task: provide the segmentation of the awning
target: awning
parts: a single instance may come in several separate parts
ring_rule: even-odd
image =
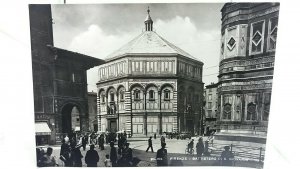
[[[36,135],[51,135],[51,131],[47,123],[48,122],[36,122],[35,125]]]

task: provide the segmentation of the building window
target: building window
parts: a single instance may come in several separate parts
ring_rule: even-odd
[[[246,119],[249,120],[256,120],[256,105],[255,104],[251,102],[251,104],[250,102],[247,106],[247,115]]]
[[[208,96],[208,100],[211,101],[212,99],[212,94],[209,94]]]
[[[79,72],[75,72],[77,73],[72,73],[72,78],[71,76],[72,80],[71,78],[72,82],[81,82],[81,77]]]
[[[212,117],[212,110],[207,110],[207,117],[210,118]]]
[[[164,100],[170,100],[170,90],[164,90]]]
[[[149,93],[149,99],[150,101],[154,101],[155,99],[154,91],[152,90],[150,90]]]
[[[143,118],[138,117],[134,117],[133,119],[132,117],[132,122],[135,123],[143,123]]]
[[[208,109],[211,109],[212,107],[212,102],[208,102]]]
[[[156,117],[148,117],[147,120],[148,123],[157,123],[158,122],[158,118]]]
[[[143,124],[134,124],[132,125],[133,131],[131,131],[135,134],[142,134],[143,132]]]
[[[261,22],[252,23],[251,26],[251,37],[250,50],[250,54],[257,54],[262,52],[263,50],[264,34],[264,21],[259,21]]]
[[[148,124],[147,127],[147,132],[150,133],[154,133],[158,132],[158,128],[157,130],[158,125],[154,124]]]
[[[153,63],[155,62],[150,62],[150,63],[149,67],[150,66],[149,70],[152,71],[153,71],[154,68]]]
[[[101,103],[105,103],[105,95],[101,95]]]
[[[276,46],[277,33],[278,21],[278,17],[273,17],[275,18],[271,18],[269,21],[268,30],[268,50],[270,51],[275,50]]]
[[[227,103],[224,105],[223,115],[223,119],[228,120],[232,119],[231,118],[231,104]]]
[[[139,90],[135,90],[134,93],[134,100],[140,100],[140,91]]]
[[[75,73],[72,73],[72,82],[75,82]]]
[[[124,101],[124,91],[121,91],[120,94],[120,101]]]
[[[110,101],[113,102],[114,102],[114,93],[110,93]]]

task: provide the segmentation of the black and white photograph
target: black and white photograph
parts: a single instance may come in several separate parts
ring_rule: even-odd
[[[269,116],[271,117],[272,94],[278,27],[280,30],[280,2],[182,3],[114,3],[92,4],[28,4],[30,32],[33,100],[33,109],[32,116],[35,128],[35,137],[32,143],[35,147],[36,167],[118,167],[217,166],[255,168],[263,168],[267,150]]]

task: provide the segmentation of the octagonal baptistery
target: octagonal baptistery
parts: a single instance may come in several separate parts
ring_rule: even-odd
[[[202,71],[203,63],[161,37],[153,30],[153,23],[148,10],[148,14],[145,21],[145,30],[130,42],[111,54],[105,60],[107,62],[99,67],[99,80],[97,84],[98,92],[98,130],[104,132],[111,132],[124,131],[132,136],[137,137],[149,135],[160,134],[166,132],[180,132],[185,131],[193,134],[199,133],[200,115],[202,104],[203,89],[202,76]]]
[[[237,135],[260,136],[265,137],[267,132],[268,120],[270,107],[272,86],[276,44],[277,30],[279,10],[279,3],[226,3],[222,9],[222,26],[221,55],[219,67],[219,83],[218,87],[219,115],[218,122],[220,126],[221,132],[232,135]]]

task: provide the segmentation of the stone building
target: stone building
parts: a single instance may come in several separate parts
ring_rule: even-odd
[[[204,106],[205,114],[205,119],[204,117],[205,123],[205,133],[208,134],[213,130],[216,130],[217,128],[216,124],[218,107],[218,94],[217,92],[218,84],[216,84],[212,83],[212,84],[205,86],[205,108]]]
[[[122,130],[126,131],[134,136],[140,136],[151,135],[155,133],[160,134],[164,132],[184,132],[199,133],[200,115],[202,107],[203,97],[202,69],[203,63],[192,56],[161,37],[153,29],[153,22],[150,16],[148,8],[148,14],[145,21],[145,30],[139,35],[127,44],[107,57],[105,64],[99,67],[99,80],[97,84],[98,94],[99,130],[113,132]]]
[[[53,40],[53,35],[51,9],[51,5],[29,5],[31,42],[32,58],[33,81],[34,101],[34,114],[36,125],[36,140],[37,144],[54,144],[60,141],[62,135],[70,133],[72,129],[86,131],[88,130],[88,113],[87,90],[86,70],[91,68],[104,62],[102,60],[81,54],[54,47]]]
[[[97,93],[96,93],[92,91],[93,92],[88,92],[88,106],[89,122],[89,131],[98,131],[98,126],[97,109]]]
[[[218,100],[219,100],[218,117],[221,132],[226,133],[232,133],[258,135],[266,136],[267,130],[270,107],[274,65],[278,24],[279,7],[279,3],[227,3],[222,7],[221,50],[221,55],[219,67]]]

